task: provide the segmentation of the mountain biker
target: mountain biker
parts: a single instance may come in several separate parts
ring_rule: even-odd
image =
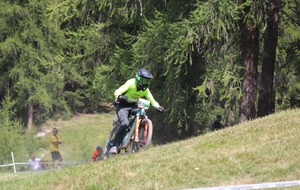
[[[138,107],[135,103],[130,103],[130,100],[137,100],[140,98],[144,98],[150,101],[151,105],[155,107],[157,111],[161,112],[165,111],[163,107],[158,104],[155,100],[150,91],[148,87],[150,84],[153,77],[151,73],[145,69],[139,69],[136,74],[135,78],[132,78],[128,80],[120,87],[114,92],[116,109],[116,114],[120,122],[120,126],[117,131],[115,138],[112,143],[113,143],[113,148],[112,146],[109,152],[113,154],[117,154],[118,150],[117,146],[121,143],[121,139],[125,131],[129,124],[129,120],[128,117],[131,110]]]

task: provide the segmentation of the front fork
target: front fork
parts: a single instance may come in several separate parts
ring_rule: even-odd
[[[139,127],[143,118],[142,116],[139,116],[136,123],[135,128],[134,138],[134,142],[139,142]],[[143,139],[145,143],[146,137],[147,139],[148,124],[147,122],[144,127]]]
[[[137,119],[135,127],[134,140],[135,142],[139,142],[139,128],[142,118],[140,115]]]

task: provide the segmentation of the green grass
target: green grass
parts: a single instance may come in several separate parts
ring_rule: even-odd
[[[89,190],[98,189],[177,189],[220,186],[257,183],[296,180],[300,180],[300,109],[286,111],[214,132],[165,145],[156,146],[140,153],[118,156],[96,163],[92,163],[63,168],[59,170],[33,173],[29,172],[4,174],[0,174],[0,189],[47,189],[55,189],[59,190],[70,189],[85,189]],[[59,127],[59,135],[63,142],[61,150],[65,161],[76,161],[83,160],[88,161],[97,142],[104,144],[107,135],[111,127],[112,113],[104,115],[90,115],[77,117],[69,121],[60,121],[47,123],[51,127]],[[284,189],[299,189],[299,186]],[[47,142],[50,137],[45,135]]]

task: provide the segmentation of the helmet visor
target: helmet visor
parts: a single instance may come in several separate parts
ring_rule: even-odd
[[[151,79],[146,78],[142,78],[141,76],[140,81],[143,85],[148,85],[146,86],[150,85],[151,81]]]

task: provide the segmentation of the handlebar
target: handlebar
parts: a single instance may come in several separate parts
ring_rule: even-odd
[[[114,102],[117,104],[121,103],[130,104],[134,104],[138,106],[138,107],[146,110],[151,106],[153,106],[153,107],[155,106],[151,105],[150,101],[147,100],[142,98],[139,98],[139,100],[134,100],[128,99],[128,97],[120,95],[117,100],[119,102]],[[160,106],[155,109],[160,112],[165,112],[165,109],[161,106]]]

